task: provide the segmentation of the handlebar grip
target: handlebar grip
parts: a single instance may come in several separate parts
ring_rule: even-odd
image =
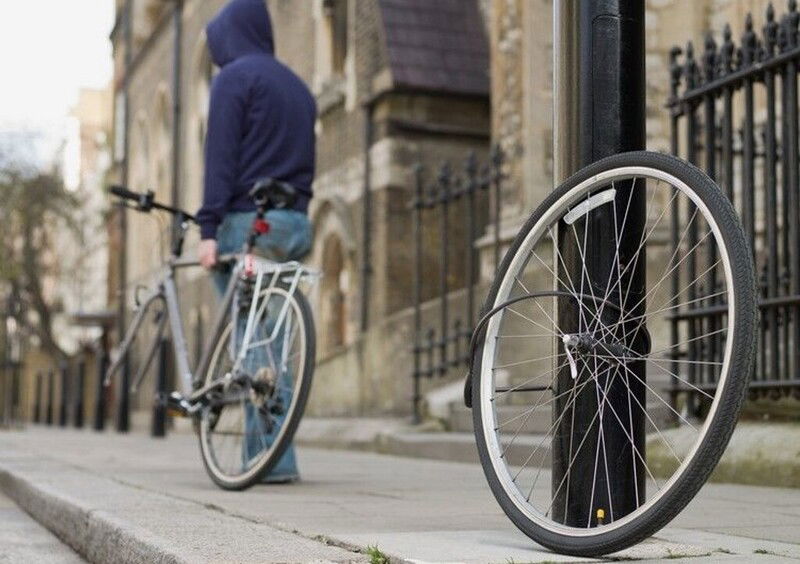
[[[121,198],[126,199],[133,200],[139,202],[143,195],[129,190],[122,186],[117,185],[109,186],[109,192],[114,195]]]

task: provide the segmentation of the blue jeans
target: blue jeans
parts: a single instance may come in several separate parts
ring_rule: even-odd
[[[269,233],[257,237],[256,246],[260,253],[272,260],[279,261],[298,260],[310,251],[312,239],[311,224],[306,214],[292,210],[272,210],[266,213],[266,219],[270,226]],[[218,250],[220,254],[240,252],[253,224],[256,212],[234,212],[227,214],[217,232]],[[299,476],[294,447],[290,444],[283,456],[264,481],[278,481]],[[260,416],[253,412],[251,407],[246,416],[246,432],[242,455],[244,464],[262,451],[259,445],[250,444],[247,439],[251,429],[257,432],[263,428]],[[291,402],[292,374],[279,374],[279,381],[284,392],[281,394],[285,407]],[[215,271],[214,282],[220,296],[224,294],[230,279],[231,274]],[[283,416],[275,416],[275,428],[271,433],[263,429],[263,445],[271,445],[274,438],[283,423]],[[271,333],[272,324],[268,322],[266,327],[256,329],[257,333],[255,338],[262,338]],[[281,339],[279,334],[274,343],[278,350],[273,349],[273,354],[279,355]],[[244,331],[244,318],[237,329],[237,334],[242,335]],[[260,359],[247,357],[246,364],[257,364]],[[254,351],[253,356],[264,356],[258,351]]]

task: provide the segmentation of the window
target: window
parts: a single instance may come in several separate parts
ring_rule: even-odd
[[[323,336],[323,351],[331,352],[345,344],[346,326],[346,299],[349,283],[344,254],[341,241],[337,235],[330,235],[325,241],[323,248],[322,263],[323,276],[320,289],[322,325],[324,329]]]
[[[339,75],[344,74],[346,61],[348,53],[349,4],[349,0],[324,0],[323,6],[328,25],[330,37],[330,46],[331,68],[332,74]]]

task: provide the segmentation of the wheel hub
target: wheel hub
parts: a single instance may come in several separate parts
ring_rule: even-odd
[[[565,353],[568,359],[572,378],[577,380],[578,372],[577,360],[581,359],[586,360],[590,357],[598,356],[601,360],[614,364],[619,364],[635,353],[623,344],[615,342],[611,342],[596,338],[593,334],[586,333],[578,334],[565,334],[562,338]]]

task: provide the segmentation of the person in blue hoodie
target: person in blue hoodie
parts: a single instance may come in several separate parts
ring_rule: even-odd
[[[300,78],[275,58],[272,24],[265,0],[230,0],[207,26],[207,43],[213,62],[221,69],[212,83],[206,143],[203,205],[197,215],[201,233],[199,256],[201,264],[209,270],[215,266],[218,254],[240,251],[251,228],[255,214],[255,206],[248,194],[257,180],[268,177],[292,184],[300,195],[293,209],[270,210],[266,217],[271,230],[257,239],[257,247],[268,257],[277,260],[297,260],[309,252],[311,244],[311,226],[307,215],[315,169],[315,135],[316,107],[314,97]],[[299,478],[294,450],[292,445],[264,481],[270,482],[291,482]],[[224,289],[228,282],[227,275],[215,272],[217,289]]]

